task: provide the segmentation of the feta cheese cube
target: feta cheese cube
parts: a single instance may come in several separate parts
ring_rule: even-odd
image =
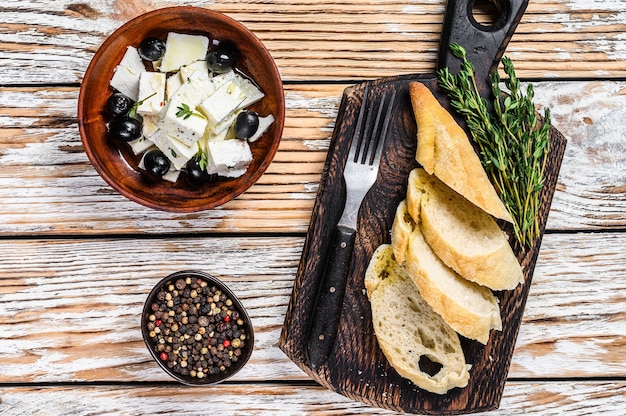
[[[243,93],[234,81],[230,81],[220,87],[212,94],[203,101],[199,106],[200,111],[206,116],[209,122],[209,128],[215,129],[219,123],[234,112],[245,99]]]
[[[153,142],[165,155],[170,161],[176,169],[181,169],[187,162],[190,158],[194,156],[197,151],[197,146],[191,147],[186,146],[175,138],[169,135],[164,130],[159,130],[148,139]]]
[[[183,84],[179,73],[174,74],[174,75],[167,77],[166,84],[166,89],[165,94],[167,102],[174,96],[176,92]]]
[[[110,84],[113,88],[132,99],[133,101],[137,101],[139,96],[139,82],[140,74],[145,71],[145,67],[141,58],[138,53],[136,48],[129,45],[121,61],[116,67],[112,78]]]
[[[163,57],[159,70],[165,72],[177,71],[181,67],[197,61],[205,59],[209,44],[209,38],[201,35],[192,35],[169,32],[166,41],[166,51]]]
[[[264,134],[274,121],[274,115],[270,114],[265,117],[259,117],[259,125],[256,131],[252,136],[248,138],[248,142],[251,143],[255,142],[257,140]]]
[[[264,97],[264,93],[252,82],[249,79],[245,78],[238,74],[236,74],[236,79],[235,81],[241,90],[244,96],[246,97],[237,110],[241,110],[250,106],[255,103],[259,101]]]
[[[187,65],[181,67],[178,73],[182,83],[188,80],[199,79],[207,80],[210,78],[209,73],[207,61],[203,59],[204,60],[194,62],[194,63]]]
[[[188,82],[184,83],[176,92],[166,105],[162,112],[162,118],[159,127],[171,136],[175,137],[186,145],[191,146],[204,135],[208,123],[206,118],[196,110],[197,105],[202,101],[213,88],[212,83],[208,80],[195,79]],[[182,107],[190,110],[191,115],[178,115]]]
[[[158,115],[145,115],[142,119],[142,135],[144,138],[148,138],[158,130],[159,119]]]
[[[227,131],[232,125],[235,121],[239,112],[239,111],[232,113],[221,121],[215,125],[209,126],[209,130],[216,134],[220,134]]]
[[[252,154],[247,141],[232,139],[233,140],[211,141],[207,142],[207,172],[210,174],[215,174],[226,177],[239,177],[245,173],[252,160]]]
[[[180,174],[181,170],[177,170],[172,166],[170,166],[170,168],[166,174],[162,176],[163,179],[168,181],[174,183],[177,181]]]
[[[135,155],[138,155],[144,152],[150,148],[154,146],[154,144],[149,140],[144,137],[140,137],[140,138],[130,141],[129,144],[132,150]]]
[[[176,113],[183,107],[181,106],[172,108],[172,111],[169,111],[159,125],[159,128],[171,136],[176,138],[189,147],[196,143],[205,133],[207,122],[206,118],[199,113],[195,112],[188,116],[177,116]]]
[[[139,101],[142,101],[137,109],[137,113],[141,115],[154,115],[158,114],[164,105],[165,99],[165,89],[166,77],[164,73],[154,72],[142,72],[139,79]]]

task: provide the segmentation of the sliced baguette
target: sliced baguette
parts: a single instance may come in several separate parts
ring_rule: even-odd
[[[392,233],[392,245],[401,250],[404,240],[408,241],[406,247],[405,260],[403,264],[425,300],[455,331],[467,338],[476,340],[484,344],[488,342],[491,329],[501,330],[502,326],[498,302],[490,289],[465,279],[443,263],[430,247],[423,236],[419,222],[414,222],[412,217],[406,213],[397,213],[395,221],[399,219],[415,223],[395,227],[396,233]],[[408,230],[412,230],[411,236],[401,235]],[[406,204],[400,204],[398,210],[405,209]]]
[[[392,245],[384,244],[376,250],[368,266],[365,277],[365,284],[372,311],[374,330],[380,347],[390,363],[401,376],[410,380],[419,387],[437,394],[443,394],[455,387],[464,387],[468,384],[470,366],[466,362],[458,335],[453,329],[442,320],[423,299],[403,267],[394,259]],[[424,357],[436,366],[436,372],[421,368]]]
[[[424,238],[437,256],[449,267],[465,278],[494,290],[508,290],[513,289],[524,280],[523,271],[509,243],[506,235],[491,216],[454,191],[433,175],[429,175],[424,169],[418,168],[412,171],[409,176],[407,192],[407,210],[413,219],[418,218]]]
[[[428,173],[433,174],[439,178],[454,190],[491,215],[509,222],[513,221],[508,211],[498,196],[485,171],[465,132],[456,122],[452,116],[438,101],[426,86],[418,82],[410,82],[409,89],[413,110],[417,124],[417,148],[416,159]]]

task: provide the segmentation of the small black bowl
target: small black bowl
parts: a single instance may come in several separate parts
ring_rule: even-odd
[[[232,291],[223,283],[215,277],[200,271],[181,271],[172,274],[161,280],[152,290],[148,296],[142,312],[141,325],[143,339],[154,359],[164,371],[182,384],[195,386],[219,383],[237,373],[247,362],[253,350],[254,338],[253,328],[248,313]]]

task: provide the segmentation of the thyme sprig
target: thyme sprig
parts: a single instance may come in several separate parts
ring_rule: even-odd
[[[154,93],[146,97],[145,98],[134,103],[128,112],[128,116],[134,118],[136,117],[138,107],[142,105],[142,104],[153,96],[157,94],[155,91]]]
[[[194,111],[187,104],[183,103],[179,107],[178,105],[177,110],[176,117],[181,117],[186,120],[187,119],[191,117],[192,114],[193,116]]]
[[[544,183],[544,173],[550,144],[549,133],[551,121],[549,108],[545,108],[542,122],[538,116],[533,103],[534,91],[530,83],[523,94],[511,60],[505,56],[502,60],[504,71],[508,77],[504,81],[507,92],[500,89],[501,78],[496,70],[489,78],[493,95],[493,110],[489,109],[488,102],[481,97],[476,83],[474,66],[467,58],[465,50],[459,44],[453,43],[449,46],[453,54],[462,61],[461,70],[457,75],[453,75],[445,68],[437,72],[439,87],[447,93],[453,108],[466,122],[472,138],[477,145],[482,163],[500,197],[508,209],[514,221],[514,233],[520,245],[529,247],[540,233],[538,215],[541,203],[539,195]]]
[[[201,170],[205,170],[208,163],[208,157],[207,153],[203,149],[199,148],[194,157],[198,164]]]

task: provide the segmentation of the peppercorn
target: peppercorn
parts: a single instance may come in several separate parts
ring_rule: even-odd
[[[238,359],[243,353],[247,330],[241,317],[241,312],[235,309],[233,300],[225,293],[201,279],[183,277],[168,282],[158,291],[154,301],[148,308],[151,312],[147,316],[146,327],[160,359],[171,371],[182,376],[198,379],[226,372]]]

